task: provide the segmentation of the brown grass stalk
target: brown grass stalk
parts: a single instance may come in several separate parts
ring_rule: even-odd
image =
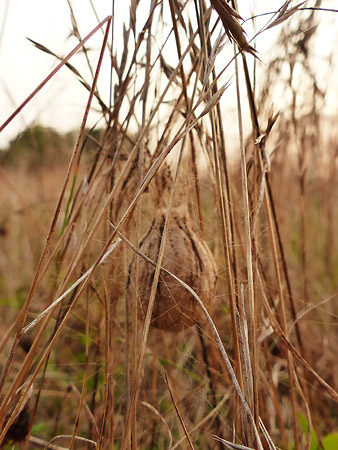
[[[93,84],[88,100],[78,138],[67,172],[62,192],[55,212],[50,230],[47,237],[45,247],[40,259],[31,288],[24,307],[21,311],[18,329],[8,358],[2,376],[0,384],[0,393],[8,376],[8,375],[14,356],[17,347],[22,336],[23,325],[27,316],[29,307],[37,286],[37,282],[40,271],[46,258],[49,246],[49,243],[56,227],[56,222],[58,218],[72,167],[76,162],[76,158],[81,142],[91,103],[94,93],[98,76],[101,68],[101,64],[108,35],[110,23],[110,18],[108,18],[99,25],[102,26],[106,21],[107,23],[106,32]],[[59,65],[51,74],[27,99],[22,105],[22,108],[56,72],[64,63]],[[13,383],[12,387],[6,397],[8,399],[10,398],[18,387],[18,383]],[[11,423],[9,419],[6,425],[0,436],[0,444],[4,436]],[[0,417],[0,425],[1,427],[5,419],[6,410],[4,407],[3,413]],[[72,56],[75,50],[66,57],[65,61]],[[86,37],[89,38],[94,33],[92,32]],[[14,420],[15,415],[11,414]],[[97,31],[97,27],[93,30]]]

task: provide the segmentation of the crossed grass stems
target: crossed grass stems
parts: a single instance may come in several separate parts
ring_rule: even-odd
[[[3,371],[1,390],[11,377],[11,371],[22,337],[31,330],[35,331],[30,350],[3,399],[1,419],[3,424],[11,401],[23,385],[18,401],[1,434],[2,440],[24,405],[33,384],[39,378],[40,396],[52,350],[80,300],[92,289],[103,304],[105,333],[104,358],[103,412],[99,426],[86,405],[86,390],[90,367],[89,328],[89,308],[87,304],[85,358],[82,388],[70,443],[70,449],[76,444],[81,412],[85,407],[97,436],[93,441],[96,447],[104,447],[107,434],[111,440],[117,435],[113,423],[114,408],[111,404],[114,362],[112,355],[117,316],[110,322],[117,310],[117,297],[112,296],[112,282],[105,278],[108,256],[125,243],[139,256],[147,258],[126,238],[131,223],[135,228],[135,238],[140,237],[143,228],[141,200],[168,155],[179,147],[175,181],[189,169],[194,175],[192,192],[197,206],[196,221],[202,237],[205,233],[205,217],[203,211],[198,152],[204,151],[211,171],[219,220],[228,297],[229,295],[233,354],[231,363],[217,328],[199,296],[175,274],[170,274],[199,301],[210,324],[210,334],[201,333],[201,349],[207,354],[211,345],[216,345],[225,364],[240,401],[231,403],[231,411],[236,423],[236,431],[248,447],[262,448],[261,435],[272,449],[276,447],[259,418],[262,411],[259,396],[258,340],[261,308],[269,318],[274,334],[285,344],[295,446],[299,448],[299,431],[297,427],[297,391],[304,404],[309,424],[308,446],[313,423],[319,435],[311,389],[299,380],[299,371],[304,381],[311,375],[325,392],[336,401],[337,393],[318,374],[308,360],[309,356],[298,323],[269,175],[266,144],[278,115],[270,115],[265,133],[261,129],[245,51],[256,55],[239,24],[235,9],[217,10],[227,33],[237,44],[234,56],[217,75],[215,65],[224,41],[219,36],[212,47],[211,40],[217,29],[217,20],[209,31],[211,11],[203,1],[194,2],[197,28],[183,17],[186,6],[170,0],[169,4],[173,26],[153,61],[153,42],[151,32],[160,3],[151,2],[149,16],[139,34],[136,25],[137,2],[132,2],[130,13],[130,29],[124,28],[124,48],[119,64],[108,42],[111,17],[106,18],[85,39],[81,39],[73,14],[74,32],[80,43],[37,88],[0,129],[6,126],[63,65],[67,64],[89,91],[89,99],[48,236],[28,297],[12,328],[2,341],[2,350],[9,341],[13,330],[17,330]],[[132,361],[126,361],[128,395],[125,407],[120,448],[126,448],[140,436],[136,417],[150,329],[152,308],[160,275],[164,249],[161,244],[157,261],[147,261],[156,267],[145,323],[140,330],[136,314],[125,320],[127,354],[132,354]],[[234,211],[229,170],[226,156],[222,114],[219,102],[228,85],[218,88],[220,78],[231,66],[235,64],[241,169],[242,225],[240,231],[234,230],[239,221]],[[87,180],[77,178],[84,158],[83,147],[85,128],[93,97],[99,100],[106,126],[106,132],[88,171]],[[101,52],[92,83],[88,83],[68,61],[80,47],[87,53],[85,45],[90,36],[106,25]],[[278,303],[272,300],[267,284],[257,239],[256,222],[263,220],[270,233],[270,251],[273,256]],[[242,60],[256,149],[249,163],[245,149],[238,62]],[[103,57],[108,47],[111,57],[116,81],[111,106],[106,106],[98,91],[97,82]],[[27,318],[37,289],[47,275],[54,281],[48,296],[48,307],[28,325]],[[175,377],[170,373],[165,380],[177,417],[189,446],[195,448],[184,415],[174,393]],[[173,68],[164,59],[165,45],[172,33],[179,61]],[[287,9],[287,2],[261,31],[282,22],[298,11],[298,7]],[[218,419],[217,429],[218,439],[224,443],[219,405],[226,401],[224,396],[218,405],[214,391],[213,415]],[[153,128],[160,130],[154,151],[146,165],[144,159],[147,143],[153,139]],[[210,391],[217,389],[210,371],[208,356],[204,357]],[[293,319],[296,337],[294,345],[288,334],[287,315]],[[278,418],[283,446],[289,441],[282,419]],[[76,232],[80,240],[74,253],[70,252],[72,237]],[[55,238],[62,208],[65,212],[61,234]],[[142,60],[144,80],[138,90],[137,81],[141,76],[137,66]],[[187,43],[184,50],[178,24],[185,28]],[[91,254],[96,255],[95,263],[86,271],[87,257]],[[66,299],[65,293],[72,294],[69,303],[64,302],[55,319],[56,307]],[[170,219],[170,206],[175,194],[175,183],[170,197],[166,225]],[[248,182],[249,173],[255,172],[254,185],[251,192]],[[134,120],[138,125],[137,134],[127,131]],[[46,343],[43,336],[54,321],[54,326]],[[84,274],[66,290],[80,269]],[[169,118],[166,124],[160,123],[163,109]],[[240,241],[246,251],[240,256],[236,249]],[[134,35],[134,51],[132,55],[127,54]],[[116,262],[113,258],[111,270],[117,278]],[[160,92],[152,103],[151,88]],[[245,264],[244,277],[240,273],[239,264]],[[190,57],[190,72],[183,66]],[[281,410],[275,391],[275,408]],[[126,115],[121,120],[126,101],[128,105]],[[165,243],[166,224],[160,240]],[[264,203],[264,219],[258,216]],[[262,298],[263,305],[258,304],[257,291]],[[198,37],[200,41],[201,51],[195,42]],[[157,80],[154,87],[151,79],[152,75]],[[85,232],[80,230],[87,219]],[[66,204],[67,188],[71,192]],[[173,438],[168,426],[170,444]],[[295,368],[295,360],[299,364],[298,373]],[[198,429],[202,420],[191,429]],[[131,142],[126,152],[126,140]],[[142,47],[145,51],[138,60]],[[166,418],[158,413],[165,424]],[[40,50],[49,51],[40,45]]]

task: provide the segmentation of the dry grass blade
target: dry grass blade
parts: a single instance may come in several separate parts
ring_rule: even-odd
[[[260,417],[259,420],[259,425],[262,432],[265,438],[269,448],[269,450],[277,450],[277,449],[271,438],[271,437],[266,429],[265,425],[264,424],[261,419]]]
[[[77,439],[78,429],[80,425],[80,418],[82,411],[82,407],[86,410],[89,409],[86,403],[85,399],[87,387],[88,374],[89,352],[89,323],[90,325],[89,314],[88,299],[87,297],[86,308],[86,333],[85,356],[85,365],[82,386],[77,413],[73,430],[71,441],[69,445],[69,450],[73,450],[75,443]],[[96,448],[96,442],[93,447]],[[97,428],[96,426],[96,431],[98,431]],[[89,416],[92,418],[92,415]]]
[[[167,63],[161,53],[160,57],[160,61],[161,67],[164,73],[168,79],[169,80],[174,70],[174,68]]]
[[[99,434],[99,431],[98,426],[88,404],[85,400],[84,402],[84,409],[92,425],[96,435],[96,438]],[[81,400],[81,398],[83,394],[79,392],[75,385],[73,383],[71,387],[73,389],[72,390],[75,394],[75,396]],[[88,319],[88,323],[87,327],[88,326],[90,322]]]
[[[243,28],[238,21],[238,19],[243,20],[239,14],[232,8],[227,4],[225,0],[209,0],[217,12],[221,19],[225,29],[230,39],[234,39],[238,46],[241,51],[247,52],[251,54],[257,58],[256,52],[257,53],[256,49],[251,46],[248,42],[245,36],[245,32]]]
[[[211,419],[212,419],[215,414],[219,414],[220,409],[221,409],[224,404],[229,398],[231,394],[230,393],[226,393],[220,401],[218,402],[216,407],[211,411],[198,423],[192,428],[191,427],[190,433],[191,433],[203,427],[203,425],[209,421]],[[178,448],[180,448],[180,446],[184,441],[186,438],[185,436],[178,441],[177,441],[175,445],[171,447],[169,447],[170,450],[174,450]]]
[[[65,60],[64,59],[64,58],[57,55],[51,50],[42,44],[39,43],[28,37],[27,36],[27,40],[33,44],[36,48],[52,56],[61,61]],[[84,81],[81,74],[71,63],[67,62],[65,64],[66,68],[67,66],[83,83]]]
[[[70,72],[74,73],[84,87],[89,93],[91,90],[91,85],[83,78],[81,74],[71,63],[68,62],[64,65],[72,71]],[[40,50],[52,56],[61,61],[65,59],[57,55],[52,51],[43,45],[27,37],[28,40],[36,47]],[[108,110],[107,106],[105,104],[102,100],[101,96],[95,91],[94,95],[99,103],[103,113],[105,114]]]
[[[75,282],[61,295],[53,301],[51,305],[42,312],[29,324],[25,326],[22,330],[22,336],[34,327],[47,315],[51,312],[74,290],[83,282],[87,283],[96,268],[102,264],[112,253],[117,247],[121,241],[121,239],[117,238],[107,251],[104,254],[100,260],[94,264]]]
[[[141,404],[146,407],[156,415],[156,417],[158,417],[165,426],[166,429],[168,433],[169,439],[169,443],[168,448],[171,449],[172,447],[172,439],[173,441],[172,434],[170,428],[168,424],[162,415],[158,412],[156,408],[153,407],[153,406],[146,402],[142,401]]]
[[[207,82],[211,73],[214,69],[216,57],[222,50],[225,44],[222,44],[222,43],[224,39],[225,35],[220,33],[218,37],[215,42],[214,46],[212,48],[209,58],[208,58],[203,77],[203,82],[202,80],[203,85],[207,85]]]
[[[195,449],[190,437],[181,413],[178,407],[178,405],[174,395],[173,390],[170,383],[168,377],[168,375],[165,371],[165,381],[167,385],[175,410],[185,434],[187,440],[190,448],[193,450]]]
[[[331,296],[322,300],[317,304],[313,304],[308,306],[306,306],[301,310],[299,311],[296,319],[292,321],[288,329],[289,334],[299,321],[301,321],[303,317],[310,313],[312,311],[319,308],[320,307],[326,303],[333,300],[338,298],[338,294],[335,294]]]
[[[241,303],[241,318],[238,310],[237,312],[238,330],[239,328],[240,346],[241,353],[243,372],[243,377],[245,393],[248,404],[252,403],[253,395],[253,377],[251,364],[249,343],[248,326],[244,306],[244,287],[245,286],[241,285],[240,299]]]
[[[229,85],[229,82],[228,82],[222,86],[208,101],[206,105],[201,113],[198,118],[199,119],[203,117],[203,116],[207,114],[217,105],[225,91]]]
[[[214,435],[213,438],[214,439],[224,444],[224,446],[228,448],[230,450],[255,450],[251,447],[249,447],[231,442],[221,438]]]
[[[324,380],[320,376],[310,365],[297,350],[291,343],[283,331],[276,318],[271,308],[265,295],[263,295],[264,305],[270,321],[273,328],[277,335],[283,342],[297,360],[313,375],[321,386],[325,389],[332,399],[338,402],[338,393]]]
[[[252,377],[252,387],[257,386],[257,363],[256,354],[257,330],[255,313],[257,310],[254,283],[254,262],[251,229],[251,219],[249,199],[248,179],[246,169],[246,159],[244,141],[242,112],[238,71],[238,62],[236,58],[235,62],[236,70],[236,90],[237,104],[238,126],[240,153],[241,175],[241,181],[243,205],[244,236],[246,252],[246,268],[248,283],[248,297],[249,337],[251,344],[252,357],[254,362]],[[252,402],[255,419],[258,420],[259,415],[257,398],[257,387],[255,392],[252,397]],[[251,430],[248,430],[248,443],[253,444],[252,434]],[[248,373],[248,367],[246,367],[247,378],[251,376]],[[243,62],[246,60],[245,55],[243,55]],[[244,311],[241,313],[244,315]]]
[[[74,437],[71,435],[59,435],[57,436],[56,436],[48,442],[46,446],[45,445],[45,450],[49,449],[47,448],[52,448],[53,443],[57,440],[62,439],[70,440]],[[86,438],[79,436],[75,436],[75,441],[81,442],[81,443],[89,445],[89,448],[93,448],[92,449],[97,447],[97,443],[96,442]]]
[[[174,0],[175,6],[175,11],[177,15],[178,20],[185,32],[187,33],[187,28],[185,20],[183,16],[182,11],[184,10],[184,6],[181,1],[182,0]]]
[[[266,174],[268,173],[269,169],[268,165],[266,162],[264,170],[261,176],[261,180],[259,190],[259,196],[255,212],[253,217],[251,229],[251,235],[255,237],[256,230],[256,226],[260,210],[262,205],[264,201],[265,192],[266,188]]]
[[[276,19],[265,28],[269,29],[275,26],[279,25],[284,22],[297,12],[299,12],[300,8],[307,1],[304,1],[289,9],[287,9],[288,6],[290,2],[289,1],[284,4],[276,18]]]
[[[101,29],[104,24],[111,21],[111,16],[108,16],[98,25],[73,49],[57,66],[33,91],[22,103],[10,116],[0,127],[0,132],[2,132],[6,127],[20,112],[31,100],[49,81],[69,60],[78,50],[82,48],[85,43],[100,29]]]

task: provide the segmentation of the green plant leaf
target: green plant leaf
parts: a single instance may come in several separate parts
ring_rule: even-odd
[[[334,450],[338,449],[338,431],[337,433],[333,433],[329,434],[322,439],[322,443],[324,448],[324,450]]]

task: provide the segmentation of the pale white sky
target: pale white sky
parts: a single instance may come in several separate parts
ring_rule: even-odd
[[[57,60],[35,48],[26,38],[26,36],[46,46],[62,57],[75,46],[77,41],[69,36],[72,28],[67,0],[0,0],[0,124],[2,124],[15,109],[57,64]],[[5,146],[16,134],[34,121],[55,127],[63,131],[79,128],[87,97],[87,92],[70,71],[64,67],[25,108],[0,135],[0,147]],[[97,21],[88,0],[71,0],[82,37],[97,25]],[[334,45],[338,21],[327,13],[318,13],[324,16],[322,21],[335,20],[335,24],[332,28],[323,26],[317,44],[319,54],[330,52]],[[121,32],[121,24],[126,17],[130,2],[126,0],[116,0],[116,13],[117,34]],[[250,0],[258,12],[277,9],[283,4],[283,0]],[[111,13],[111,0],[92,0],[101,20]],[[109,59],[107,55],[99,87],[108,92],[109,82]],[[83,56],[77,55],[70,61],[91,80]],[[256,47],[266,49],[273,41],[274,31],[265,32]],[[102,33],[98,32],[95,38],[90,39],[89,47],[96,51],[102,41]],[[321,6],[338,8],[338,0],[325,0]],[[144,1],[146,14],[151,0]],[[314,1],[309,0],[309,6],[313,5]]]

